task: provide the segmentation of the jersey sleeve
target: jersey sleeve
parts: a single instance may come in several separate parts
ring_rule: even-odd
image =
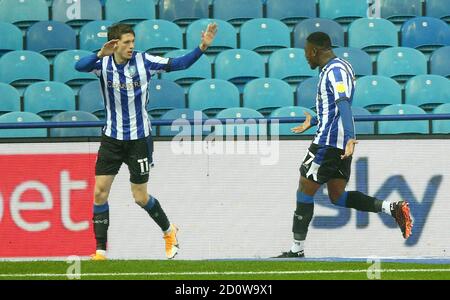
[[[166,58],[158,56],[154,56],[146,53],[143,53],[143,57],[144,61],[145,69],[151,73],[149,74],[162,73],[168,71],[169,68],[170,58]]]
[[[351,99],[352,83],[352,76],[343,69],[339,67],[334,67],[328,72],[327,79],[334,96],[334,102],[344,98]]]

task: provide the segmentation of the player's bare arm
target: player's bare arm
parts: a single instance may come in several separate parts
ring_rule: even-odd
[[[303,132],[307,130],[312,127],[311,123],[312,115],[305,111],[304,113],[306,117],[305,121],[300,125],[296,127],[292,128],[291,127],[291,132],[296,133],[298,134]]]
[[[344,155],[341,155],[341,159],[345,159],[352,156],[353,155],[355,146],[358,142],[356,139],[349,139],[347,143],[345,148],[345,152]]]

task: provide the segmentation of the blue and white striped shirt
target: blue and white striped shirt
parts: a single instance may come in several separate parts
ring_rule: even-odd
[[[351,105],[355,86],[355,75],[352,66],[345,60],[338,58],[334,58],[323,67],[319,76],[319,81],[316,102],[316,108],[318,124],[317,125],[317,131],[313,143],[318,145],[335,147],[344,150],[349,138],[344,136],[344,129],[342,119],[336,101],[346,97]]]

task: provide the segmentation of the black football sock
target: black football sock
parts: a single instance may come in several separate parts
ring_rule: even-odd
[[[313,196],[307,195],[301,192],[297,192],[297,203],[296,210],[294,214],[293,222],[293,226],[292,230],[294,234],[294,241],[304,241],[306,238],[310,222],[313,216],[314,207]]]
[[[96,240],[96,250],[106,250],[107,242],[107,233],[109,225],[109,207],[107,202],[103,205],[94,205],[93,224],[94,232]]]
[[[168,231],[170,227],[170,223],[165,213],[161,207],[159,201],[155,198],[151,196],[150,195],[148,203],[143,207],[143,208],[157,224],[161,229],[163,231]]]
[[[362,193],[358,191],[352,191],[348,192],[344,192],[338,200],[338,201],[333,204],[344,207],[352,208],[357,210],[369,212],[373,212],[377,213],[382,211],[382,207],[383,201],[369,196]]]

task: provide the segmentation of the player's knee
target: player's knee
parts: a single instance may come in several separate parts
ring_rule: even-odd
[[[338,192],[330,191],[328,192],[329,198],[332,204],[336,205],[340,198],[342,194],[342,192]]]
[[[132,193],[136,204],[137,204],[142,207],[146,205],[148,201],[148,196],[147,192],[137,191],[133,191]]]
[[[105,203],[106,203],[108,196],[109,192],[108,189],[98,186],[96,186],[94,192],[94,200],[97,205],[101,205]]]

